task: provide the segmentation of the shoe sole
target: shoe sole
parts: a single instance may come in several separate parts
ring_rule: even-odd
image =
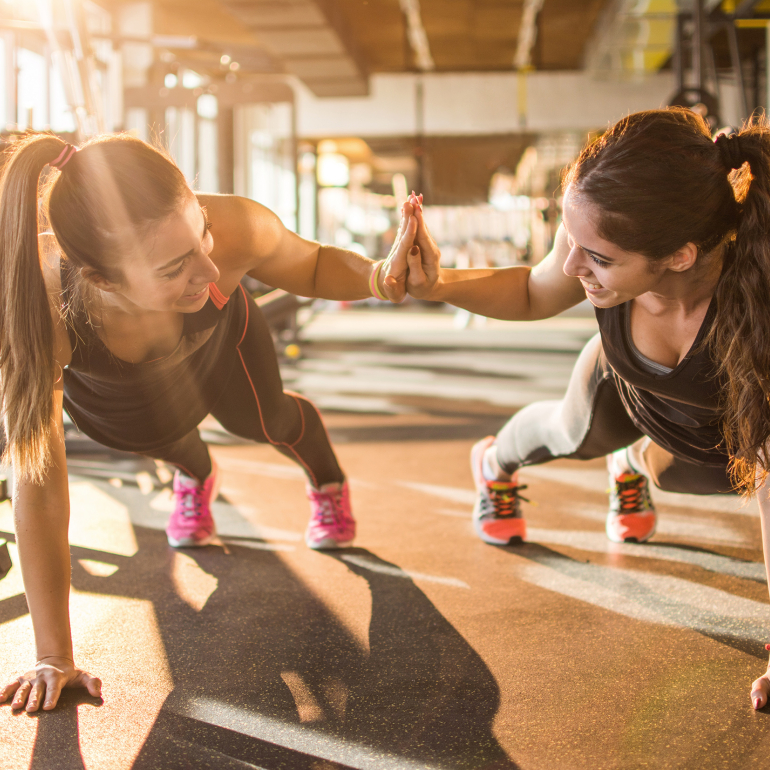
[[[350,547],[354,541],[353,539],[346,541],[337,541],[331,538],[327,538],[322,540],[313,542],[306,540],[306,544],[310,549],[317,550],[332,550]]]
[[[210,535],[202,540],[194,540],[189,538],[185,538],[178,540],[172,537],[167,534],[168,545],[174,548],[183,548],[204,547],[210,545],[216,537],[216,532],[214,532]]]
[[[477,536],[487,544],[504,546],[523,543],[526,539],[526,521],[522,518],[513,519],[508,522],[511,531],[507,533],[503,532],[502,536],[494,536],[485,532],[481,520],[477,502],[472,512],[474,530]],[[483,453],[494,441],[495,436],[488,436],[475,444],[471,451],[471,469],[477,493],[481,485],[485,481],[481,472]],[[496,527],[504,530],[508,527],[502,526],[504,520],[496,520]]]
[[[632,536],[624,538],[615,537],[611,532],[609,527],[610,521],[609,516],[606,521],[605,532],[608,539],[612,542],[620,544],[640,544],[648,542],[656,533],[657,525],[657,519],[655,524],[650,532],[642,538],[636,536]]]
[[[478,511],[474,507],[474,516],[473,523],[475,532],[480,539],[487,544],[504,546],[507,545],[520,544],[526,542],[526,521],[522,518],[513,519],[508,522],[499,519],[495,521],[496,529],[500,528],[503,532],[492,535],[486,532],[483,528],[482,520],[478,516]],[[511,531],[505,532],[506,528]]]
[[[169,546],[176,548],[184,548],[205,547],[211,544],[217,535],[215,528],[211,534],[202,540],[194,540],[190,538],[184,538],[177,540],[166,533]],[[212,467],[216,469],[216,475],[209,503],[210,506],[218,497],[221,481],[221,473],[212,456]]]

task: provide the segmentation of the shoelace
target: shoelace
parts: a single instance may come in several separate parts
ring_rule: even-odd
[[[645,477],[641,476],[624,481],[620,481],[616,480],[616,491],[619,501],[621,513],[630,513],[641,512],[643,507],[646,484]]]
[[[178,496],[180,512],[183,516],[190,518],[201,514],[201,487],[190,487],[185,485],[182,492]]]
[[[490,505],[484,515],[492,514],[498,518],[513,517],[518,515],[518,501],[530,502],[530,500],[521,495],[520,491],[526,489],[529,485],[518,485],[510,487],[507,486],[496,490],[493,486],[488,486],[489,501]]]
[[[318,503],[318,509],[314,518],[324,526],[334,525],[342,529],[342,492],[319,492],[314,490],[311,492],[314,502]]]

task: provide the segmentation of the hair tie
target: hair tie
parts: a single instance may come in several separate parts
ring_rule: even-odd
[[[65,144],[64,148],[56,159],[48,163],[49,166],[61,170],[73,156],[77,152],[78,148],[69,144]]]
[[[737,169],[741,168],[746,161],[740,146],[740,138],[738,134],[727,135],[721,134],[715,139],[715,144],[720,154],[721,159],[728,170]]]

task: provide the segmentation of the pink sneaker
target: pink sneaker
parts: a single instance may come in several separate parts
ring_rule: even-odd
[[[341,548],[348,546],[352,543],[355,536],[356,524],[351,512],[348,483],[346,482],[324,484],[318,489],[308,485],[307,492],[311,505],[312,515],[305,534],[305,541],[309,548],[319,550]]]
[[[175,501],[175,509],[168,521],[166,532],[169,544],[173,547],[200,547],[210,544],[215,535],[215,526],[211,511],[211,504],[217,497],[220,478],[218,466],[212,457],[212,472],[203,483],[177,470],[173,482],[173,489]]]

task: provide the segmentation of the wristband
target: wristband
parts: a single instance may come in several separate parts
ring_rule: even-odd
[[[370,276],[370,291],[373,297],[377,298],[383,301],[389,301],[388,298],[381,293],[378,284],[379,275],[385,260],[379,261],[373,269]]]

